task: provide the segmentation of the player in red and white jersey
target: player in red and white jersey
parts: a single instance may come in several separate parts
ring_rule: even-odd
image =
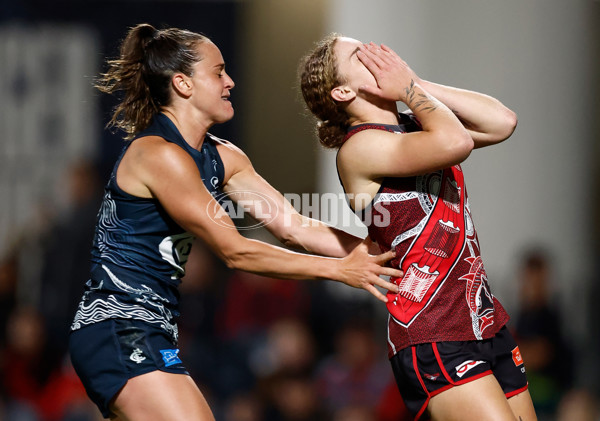
[[[396,257],[390,264],[403,270],[404,277],[392,280],[399,285],[399,293],[388,293],[388,349],[395,377],[405,403],[416,419],[451,420],[535,420],[536,416],[527,387],[524,365],[517,345],[505,326],[509,317],[489,287],[469,206],[463,172],[460,165],[474,149],[499,143],[512,135],[517,123],[516,115],[495,98],[475,92],[423,81],[393,50],[384,45],[364,44],[356,40],[334,34],[321,41],[301,62],[301,89],[308,108],[318,119],[318,135],[323,146],[338,149],[337,170],[351,207],[363,218],[371,237],[381,248],[396,249]],[[411,109],[406,114],[398,113],[397,102],[403,102]]]
[[[464,178],[460,164],[449,168],[418,176],[396,178],[388,177],[382,180],[379,191],[366,208],[359,212],[368,228],[370,237],[383,247],[396,250],[396,256],[390,263],[396,267],[402,267],[405,277],[396,280],[399,286],[399,294],[388,294],[388,306],[390,313],[388,350],[391,358],[399,350],[411,345],[427,342],[485,339],[493,337],[507,322],[508,316],[496,298],[491,294],[479,249],[477,236],[470,213]],[[412,117],[402,113],[398,125],[386,125],[360,124],[352,127],[346,136],[346,141],[356,134],[365,130],[382,130],[398,134],[420,131],[419,125]]]

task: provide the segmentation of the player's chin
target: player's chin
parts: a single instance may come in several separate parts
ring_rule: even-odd
[[[224,123],[232,119],[233,118],[235,113],[233,108],[231,105],[226,109],[216,118],[216,122],[217,124]]]

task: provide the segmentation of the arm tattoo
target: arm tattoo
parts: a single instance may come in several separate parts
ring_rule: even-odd
[[[415,111],[421,108],[426,111],[432,112],[438,108],[434,101],[428,96],[422,93],[416,93],[414,89],[414,80],[411,80],[411,83],[409,87],[405,88],[406,98],[406,103],[411,109]]]

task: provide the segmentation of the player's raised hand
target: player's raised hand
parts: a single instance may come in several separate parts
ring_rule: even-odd
[[[390,48],[383,44],[377,45],[372,43],[362,45],[356,55],[373,75],[378,86],[366,85],[359,86],[359,91],[366,96],[372,96],[388,100],[407,102],[411,88],[415,83],[419,83],[420,79],[401,57]]]

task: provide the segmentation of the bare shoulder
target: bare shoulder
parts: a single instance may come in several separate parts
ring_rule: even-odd
[[[359,132],[350,137],[341,147],[338,154],[338,165],[350,165],[354,166],[363,162],[371,157],[381,157],[382,150],[386,144],[398,141],[400,137],[398,134],[376,129],[368,129]]]
[[[246,153],[241,148],[229,141],[212,136],[211,137],[216,144],[220,156],[223,162],[225,170],[225,184],[234,175],[242,171],[253,168],[250,160]]]
[[[117,170],[117,182],[124,191],[137,197],[153,197],[151,191],[158,181],[172,176],[183,177],[197,170],[190,156],[179,146],[157,136],[149,136],[135,139],[127,150],[121,161]]]
[[[192,157],[181,147],[158,136],[150,136],[137,139],[133,142],[127,151],[118,169],[118,177],[125,182],[128,180],[136,181],[147,187],[155,185],[157,180],[174,179],[179,179],[200,173]]]
[[[193,162],[192,158],[177,144],[170,142],[159,136],[147,136],[135,140],[129,148],[124,158],[131,164],[139,168],[145,168],[151,171],[167,167],[185,168]]]
[[[233,159],[250,160],[245,153],[241,148],[229,141],[213,136],[211,138],[216,145],[220,155],[222,159]]]

